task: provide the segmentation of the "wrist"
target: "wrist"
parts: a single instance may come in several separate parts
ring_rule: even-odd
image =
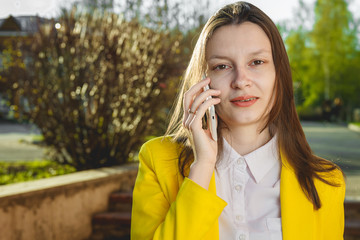
[[[190,169],[193,167],[198,167],[202,169],[209,169],[213,170],[215,167],[216,163],[216,159],[213,161],[207,161],[193,160],[195,161],[191,164]]]
[[[215,163],[211,162],[204,162],[196,161],[191,165],[190,169],[189,178],[190,179],[202,187],[206,189],[208,189],[213,172],[215,168]]]

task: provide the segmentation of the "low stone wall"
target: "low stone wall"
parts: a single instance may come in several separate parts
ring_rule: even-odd
[[[111,192],[122,190],[125,191],[132,191],[137,172],[137,164],[132,164],[123,166],[84,171],[50,178],[27,182],[8,185],[4,186],[0,186],[0,239],[13,240],[81,240],[87,239],[91,234],[91,219],[93,214],[99,212],[106,211],[108,206],[108,197]]]

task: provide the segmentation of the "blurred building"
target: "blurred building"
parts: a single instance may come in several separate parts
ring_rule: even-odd
[[[7,19],[0,19],[0,55],[6,49],[8,40],[23,41],[27,39],[31,39],[34,34],[38,31],[40,26],[51,21],[50,19],[43,18],[36,16],[26,16],[14,17],[10,15]],[[0,57],[0,72],[3,67]]]
[[[32,37],[38,30],[41,25],[45,23],[49,23],[51,20],[35,16],[23,16],[15,17],[10,15],[10,16],[4,19],[0,19],[0,72],[4,70],[4,60],[12,61],[9,58],[9,51],[7,51],[10,46],[14,46],[18,41],[25,42],[30,46]],[[5,79],[1,79],[1,73],[0,76],[0,118],[12,118],[11,114],[11,110],[8,103],[9,100],[6,93],[10,86],[7,83]],[[31,59],[24,57],[25,64],[31,60]]]

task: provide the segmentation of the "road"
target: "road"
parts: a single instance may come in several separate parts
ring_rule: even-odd
[[[346,126],[335,124],[328,123],[308,122],[303,122],[302,124],[305,134],[310,145],[314,153],[317,155],[327,159],[333,161],[340,166],[347,176],[357,175],[360,176],[360,133],[349,130]]]
[[[360,133],[351,131],[345,126],[336,124],[312,122],[303,122],[302,124],[308,141],[315,154],[333,161],[339,165],[347,175],[360,175]],[[23,125],[5,122],[0,122],[0,160],[12,161],[21,160],[30,160],[43,158],[44,154],[44,149],[38,146],[29,143],[32,142],[33,136],[40,133],[34,126],[25,124]]]

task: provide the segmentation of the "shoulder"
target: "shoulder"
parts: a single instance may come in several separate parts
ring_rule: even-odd
[[[316,187],[322,201],[334,200],[335,201],[343,201],[345,196],[345,190],[346,186],[344,177],[343,172],[339,169],[334,169],[334,170],[327,172],[320,173],[319,176],[324,180],[328,182],[328,183],[325,182],[320,179],[316,179],[315,182]]]
[[[178,156],[178,155],[181,150],[180,148],[181,148],[180,144],[176,143],[170,136],[165,136],[167,137],[157,137],[152,139],[148,141],[143,144],[140,150],[140,154],[146,152],[150,153],[159,157],[171,157]]]
[[[177,163],[181,150],[181,145],[173,140],[173,138],[169,136],[164,137],[157,137],[148,141],[142,145],[139,154],[139,158],[140,164],[144,163],[150,167],[154,170],[157,168],[163,168],[164,163],[168,168],[170,164],[177,167]]]
[[[335,164],[327,160],[323,159],[322,164],[322,171],[317,171],[317,175],[324,180],[337,186],[345,186],[345,180],[344,175],[341,169]],[[330,184],[325,184],[328,185]]]

